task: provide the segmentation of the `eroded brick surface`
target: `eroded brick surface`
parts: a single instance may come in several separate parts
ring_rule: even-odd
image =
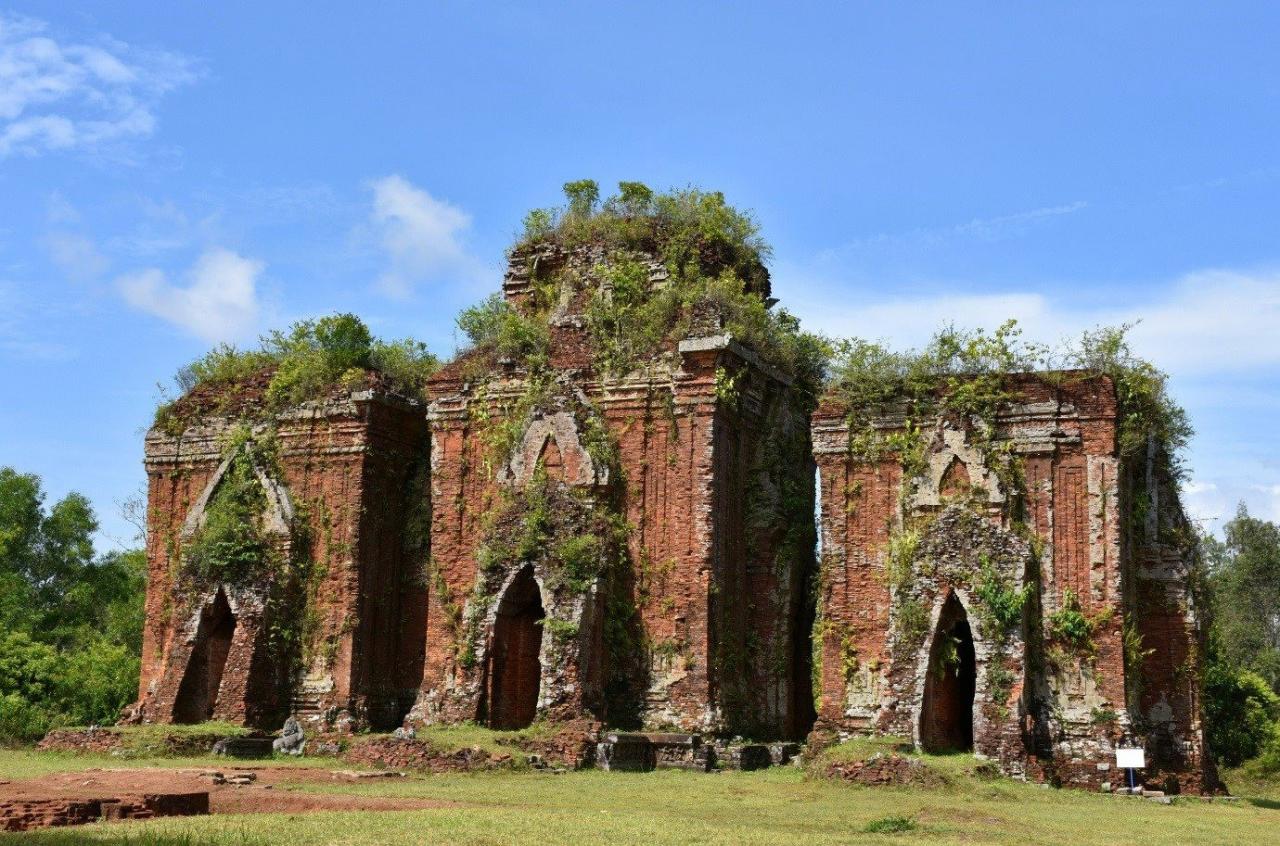
[[[732,730],[779,736],[802,736],[811,722],[807,640],[812,614],[806,585],[814,562],[806,544],[780,549],[787,530],[776,501],[784,490],[810,497],[812,469],[806,420],[796,413],[789,383],[712,325],[666,351],[656,364],[626,378],[603,378],[596,372],[578,310],[583,303],[567,293],[551,325],[556,398],[532,416],[509,462],[493,468],[489,434],[528,385],[515,365],[478,386],[464,359],[445,369],[432,382],[432,558],[436,581],[428,605],[426,672],[414,716],[428,721],[491,720],[495,710],[485,697],[496,654],[507,651],[494,613],[522,568],[530,565],[541,589],[547,628],[561,624],[561,639],[543,634],[537,715],[564,718],[587,712],[613,724],[698,732]],[[554,481],[589,493],[629,525],[625,566],[577,596],[548,587],[555,561],[499,561],[499,577],[478,573],[477,551],[503,487],[519,490],[539,463]],[[536,256],[544,275],[569,267],[585,273],[603,256],[580,250]],[[510,302],[519,308],[528,294],[530,257],[515,255],[504,287]],[[616,468],[604,466],[583,447],[590,426],[602,428],[617,447]],[[738,374],[731,400],[717,395],[717,373]]]
[[[972,736],[974,752],[998,760],[1007,773],[1093,789],[1119,782],[1113,751],[1119,745],[1145,745],[1151,763],[1147,779],[1193,791],[1213,789],[1217,782],[1204,748],[1198,705],[1197,622],[1189,589],[1190,552],[1177,536],[1187,528],[1172,484],[1155,473],[1154,454],[1141,461],[1118,458],[1116,402],[1110,380],[1076,378],[1058,384],[1023,378],[1017,401],[999,415],[993,444],[1020,460],[1026,494],[1006,489],[975,445],[977,435],[954,421],[937,420],[925,429],[927,469],[920,478],[904,480],[896,454],[867,457],[852,450],[843,407],[828,401],[813,418],[813,432],[819,471],[822,546],[820,728],[845,735],[898,734],[925,746],[948,733],[954,703],[936,709],[927,696],[939,649],[960,614],[966,618],[976,659]],[[984,623],[983,572],[1001,575],[1008,588],[1029,590],[1022,621],[1001,633]],[[1056,643],[1050,622],[1071,596],[1094,627],[1087,646]],[[891,590],[890,545],[910,527],[921,527],[906,587]],[[1125,623],[1142,636],[1142,657],[1125,651]],[[903,425],[888,415],[872,424],[885,433]],[[921,610],[925,624],[913,629],[901,621]],[[1134,508],[1136,496],[1154,500]]]
[[[503,289],[509,303],[523,309],[537,290],[552,291],[550,373],[532,410],[519,407],[532,379],[518,362],[464,353],[432,378],[425,407],[366,390],[295,409],[274,419],[280,469],[268,480],[268,525],[295,526],[274,536],[283,554],[304,553],[320,575],[289,614],[309,627],[299,676],[269,652],[273,610],[262,591],[224,584],[195,593],[180,588],[184,548],[225,463],[226,436],[238,417],[261,406],[261,385],[249,385],[229,403],[198,393],[183,400],[203,415],[181,435],[148,434],[150,579],[138,718],[161,722],[211,717],[276,728],[290,709],[342,726],[475,721],[516,728],[534,719],[587,720],[638,731],[801,738],[815,725],[828,734],[902,734],[924,747],[968,744],[1015,776],[1095,788],[1115,780],[1113,749],[1128,742],[1147,746],[1153,778],[1187,791],[1214,787],[1199,720],[1197,627],[1176,488],[1153,459],[1119,458],[1115,394],[1108,379],[1019,380],[1017,400],[1002,411],[990,436],[952,419],[926,425],[925,470],[906,480],[897,456],[854,452],[844,408],[828,400],[810,419],[789,381],[732,338],[715,315],[695,315],[686,334],[625,377],[600,373],[582,317],[587,288],[566,282],[588,278],[607,257],[599,248],[543,248],[513,254]],[[580,534],[608,535],[606,524],[624,529],[620,555],[606,548],[590,578],[566,579],[558,542]],[[494,543],[520,535],[522,497],[542,484],[559,534],[540,544]],[[1054,642],[1050,620],[1074,601],[1093,627],[1086,649]],[[991,582],[1027,597],[1021,618],[992,625],[983,598]],[[890,589],[889,546],[916,528],[905,584]],[[821,541],[821,576],[813,556],[815,495]],[[873,427],[889,435],[904,424],[887,413]],[[652,285],[666,284],[657,258],[649,262]],[[420,749],[387,741],[386,755]]]
[[[0,831],[24,831],[41,828],[80,825],[101,820],[147,819],[159,816],[185,816],[207,814],[209,810],[209,794],[205,792],[186,792],[182,793],[152,793],[140,795],[111,795],[98,798],[74,798],[62,796],[0,799]]]
[[[274,422],[279,478],[262,477],[270,492],[267,525],[280,527],[276,542],[283,558],[299,554],[315,574],[299,596],[283,607],[268,609],[268,585],[213,585],[194,592],[182,580],[184,548],[198,526],[202,504],[213,494],[226,463],[228,435],[238,420],[215,415],[203,417],[177,437],[157,429],[147,435],[149,577],[140,692],[135,718],[158,722],[195,722],[212,718],[276,729],[291,709],[312,716],[341,711],[372,725],[396,725],[411,704],[421,673],[426,537],[419,550],[406,542],[405,528],[415,510],[426,510],[430,503],[415,501],[414,473],[424,474],[429,438],[421,409],[370,390],[281,414]],[[272,626],[292,626],[301,632],[301,655],[281,656],[272,651]],[[290,673],[295,661],[303,661],[301,679]]]

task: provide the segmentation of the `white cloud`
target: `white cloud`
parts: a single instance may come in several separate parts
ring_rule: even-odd
[[[80,222],[81,216],[77,208],[59,192],[55,190],[48,195],[47,199],[46,218],[50,224],[72,224]]]
[[[1040,294],[1002,293],[983,295],[949,295],[907,298],[877,302],[861,302],[854,298],[845,306],[813,303],[804,292],[795,301],[794,310],[803,318],[806,328],[837,336],[850,336],[881,341],[898,348],[918,347],[926,343],[938,329],[946,325],[992,328],[1008,318],[1016,318],[1030,336],[1038,327],[1048,325],[1051,318],[1049,302]]]
[[[1024,235],[1034,228],[1055,218],[1077,213],[1089,207],[1086,201],[1076,201],[1069,203],[1039,208],[985,218],[973,218],[963,223],[934,227],[923,227],[903,232],[881,233],[855,239],[838,247],[822,251],[817,257],[820,262],[833,262],[843,260],[847,255],[873,249],[893,249],[903,248],[913,250],[937,248],[953,242],[995,242]]]
[[[1167,298],[1131,308],[1129,319],[1142,318],[1131,334],[1136,347],[1162,367],[1176,372],[1201,374],[1227,370],[1270,368],[1280,364],[1280,273],[1247,273],[1219,270],[1209,270],[1186,275],[1176,284]]]
[[[977,294],[927,293],[895,296],[892,286],[868,286],[842,280],[822,261],[801,265],[779,265],[774,288],[808,327],[838,337],[852,336],[882,341],[897,349],[920,347],[941,327],[952,322],[960,328],[993,328],[1010,317],[1017,319],[1027,340],[1056,345],[1096,326],[1138,322],[1128,335],[1135,352],[1172,374],[1175,394],[1186,402],[1192,421],[1207,420],[1207,428],[1188,454],[1196,478],[1183,488],[1187,513],[1207,527],[1218,531],[1242,500],[1258,515],[1280,520],[1280,485],[1274,485],[1274,468],[1256,459],[1259,454],[1266,456],[1264,423],[1223,422],[1224,416],[1265,422],[1276,397],[1274,377],[1280,365],[1280,271],[1205,270],[1193,272],[1131,295],[1118,286],[1111,302],[1100,305],[1079,301],[1071,285],[1058,286],[1059,294],[1025,293],[1015,288]]]
[[[227,249],[211,249],[202,254],[185,276],[185,288],[172,284],[163,270],[152,268],[120,277],[116,282],[126,301],[135,308],[161,318],[207,341],[228,341],[243,337],[257,326],[261,309],[257,286],[258,280],[265,266],[261,261],[245,258]]]
[[[1188,515],[1201,526],[1213,527],[1219,524],[1227,513],[1228,507],[1232,507],[1224,494],[1216,483],[1193,480],[1182,485],[1182,500]]]
[[[1183,505],[1187,512],[1201,527],[1219,534],[1226,523],[1235,517],[1238,508],[1242,503],[1253,517],[1280,523],[1280,484],[1250,484],[1247,479],[1240,476],[1219,473],[1216,482],[1203,482],[1198,479],[1183,484],[1181,491]]]
[[[54,150],[91,149],[106,143],[151,135],[156,125],[155,107],[164,94],[196,78],[191,61],[171,52],[142,50],[105,36],[98,36],[93,43],[60,42],[49,35],[44,21],[0,14],[0,158],[15,154],[33,155]]]
[[[110,261],[100,253],[92,240],[80,234],[64,232],[53,232],[44,238],[44,245],[55,265],[72,280],[78,282],[88,282],[100,277],[107,269]]]
[[[1146,294],[1143,301],[1125,306],[1093,307],[1037,294],[1012,291],[970,295],[936,294],[878,299],[869,293],[840,297],[835,305],[829,292],[846,286],[815,282],[802,267],[784,265],[777,273],[778,288],[795,292],[788,299],[807,327],[838,336],[853,336],[886,341],[896,347],[916,347],[926,342],[939,327],[951,323],[963,328],[993,328],[1010,317],[1017,319],[1026,338],[1054,345],[1095,326],[1137,323],[1129,335],[1135,350],[1164,369],[1183,376],[1228,372],[1259,371],[1280,366],[1280,273],[1211,270],[1189,273],[1166,286],[1164,294]]]
[[[1253,515],[1272,521],[1280,523],[1280,485],[1261,485],[1254,488],[1261,493],[1268,503],[1264,508],[1264,513]]]
[[[30,286],[21,286],[10,280],[0,279],[0,357],[26,361],[63,361],[75,358],[78,353],[76,348],[64,342],[69,336],[59,331],[57,318],[46,304],[39,304],[33,300],[38,299]],[[53,336],[56,340],[46,340],[43,336]]]
[[[62,343],[22,340],[0,339],[0,348],[14,357],[22,360],[33,361],[66,361],[74,359],[79,352],[74,348]]]
[[[389,266],[378,279],[378,287],[393,298],[407,298],[418,283],[445,280],[474,283],[485,275],[483,265],[466,250],[462,238],[472,222],[467,213],[415,186],[399,175],[390,175],[369,183],[374,193],[371,220],[389,260]]]

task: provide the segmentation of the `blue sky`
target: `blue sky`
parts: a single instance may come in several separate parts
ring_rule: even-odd
[[[1097,324],[1143,320],[1132,336],[1138,349],[1168,371],[1199,432],[1190,452],[1189,506],[1213,527],[1243,499],[1255,513],[1280,520],[1280,137],[1280,7],[1264,3],[1007,4],[957,3],[383,3],[320,11],[317,3],[25,3],[0,8],[0,462],[43,475],[51,496],[82,490],[99,508],[105,546],[131,536],[115,505],[142,485],[141,437],[160,392],[177,368],[219,340],[251,342],[262,329],[337,310],[358,311],[384,337],[417,336],[445,355],[454,347],[453,314],[498,285],[502,253],[527,208],[555,204],[566,179],[638,179],[660,188],[698,183],[755,212],[774,248],[774,292],[813,329],[918,345],[942,322],[991,327],[1013,315],[1033,338],[1051,342]]]

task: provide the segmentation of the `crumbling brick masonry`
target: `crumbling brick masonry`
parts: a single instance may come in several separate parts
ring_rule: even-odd
[[[723,311],[700,303],[626,367],[606,366],[595,313],[627,284],[651,297],[675,283],[659,242],[615,247],[549,240],[514,248],[493,319],[530,321],[546,341],[508,353],[499,345],[465,351],[431,378],[424,402],[383,389],[377,375],[282,412],[263,411],[269,372],[217,390],[198,388],[179,401],[188,424],[147,434],[150,576],[138,719],[169,723],[222,719],[275,729],[289,712],[336,727],[391,727],[408,720],[522,727],[537,719],[592,719],[617,729],[799,739],[810,733],[902,735],[925,749],[972,749],[1016,776],[1095,788],[1118,782],[1113,749],[1127,742],[1146,746],[1153,777],[1181,790],[1210,790],[1216,783],[1200,724],[1198,642],[1187,528],[1172,481],[1156,460],[1120,457],[1116,392],[1109,378],[1079,374],[1011,376],[1013,395],[989,421],[952,413],[910,421],[885,404],[857,432],[837,390],[820,402],[772,359],[733,335]],[[768,274],[757,259],[702,245],[702,278],[741,280],[737,292],[771,305]],[[233,568],[211,564],[205,547],[249,525],[240,548],[257,551]]]
[[[1149,453],[1139,462],[1118,459],[1116,397],[1110,378],[1056,373],[1055,378],[1021,377],[1014,401],[1002,407],[992,432],[978,422],[939,417],[918,428],[922,473],[905,479],[899,451],[859,451],[851,437],[848,412],[833,396],[815,414],[812,427],[819,472],[822,557],[820,727],[847,735],[884,733],[906,736],[925,749],[969,749],[994,759],[1010,774],[1080,786],[1121,786],[1124,775],[1113,767],[1118,744],[1147,747],[1148,781],[1199,792],[1217,784],[1200,724],[1198,630],[1188,578],[1194,555],[1175,490]],[[904,420],[886,412],[869,423],[885,439],[903,432]]]

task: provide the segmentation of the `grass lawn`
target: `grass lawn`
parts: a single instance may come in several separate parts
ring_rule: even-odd
[[[1231,803],[1182,800],[1170,806],[969,776],[967,756],[949,756],[928,762],[947,777],[949,786],[931,790],[856,787],[808,777],[796,768],[707,775],[666,771],[644,774],[588,771],[558,775],[536,772],[505,772],[427,776],[391,781],[309,785],[303,789],[360,795],[422,797],[460,802],[460,807],[394,812],[339,812],[172,818],[0,836],[0,845],[104,843],[137,846],[197,846],[201,844],[466,844],[636,844],[693,843],[740,844],[956,843],[1063,844],[1158,844],[1227,843],[1237,846],[1280,843],[1280,803],[1271,799],[1275,785],[1252,785],[1263,797]],[[214,759],[127,760],[0,750],[0,778],[20,778],[54,771],[109,766],[214,764]],[[298,763],[325,766],[328,762],[313,760]]]

